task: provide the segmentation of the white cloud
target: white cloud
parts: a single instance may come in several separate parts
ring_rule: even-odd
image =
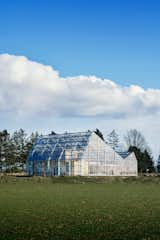
[[[148,89],[146,90],[139,86],[134,86],[134,85],[127,87],[118,85],[110,80],[98,78],[94,76],[79,76],[62,78],[57,71],[50,66],[48,66],[28,60],[25,56],[17,56],[6,54],[0,54],[0,112],[14,112],[15,114],[34,115],[38,113],[46,113],[50,115],[67,116],[111,116],[109,117],[138,116],[149,115],[153,113],[160,113],[160,89]]]
[[[144,89],[139,86],[132,85],[128,87],[119,85],[110,80],[98,78],[94,76],[79,76],[62,78],[57,71],[50,67],[30,60],[23,56],[17,56],[6,54],[0,54],[0,114],[1,128],[13,129],[14,130],[21,127],[29,129],[42,131],[51,129],[59,132],[67,130],[68,131],[73,131],[100,128],[106,134],[115,128],[122,136],[129,128],[136,128],[144,133],[152,148],[154,153],[158,154],[160,150],[159,138],[160,124],[159,126],[160,116],[160,89]]]

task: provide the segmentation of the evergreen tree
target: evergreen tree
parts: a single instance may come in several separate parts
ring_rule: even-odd
[[[104,138],[102,132],[98,129],[97,128],[94,132],[104,141]]]
[[[8,147],[7,145],[9,137],[9,132],[8,134],[7,130],[2,130],[4,131],[0,132],[0,169],[2,172],[3,167],[6,167],[7,158],[6,160],[7,152],[7,147]]]
[[[119,146],[119,137],[115,130],[114,130],[109,134],[108,134],[107,138],[107,142],[114,150],[118,150]]]
[[[129,152],[134,152],[136,156],[138,163],[138,172],[144,173],[149,172],[153,172],[155,171],[154,166],[153,159],[150,153],[146,150],[144,152],[139,148],[138,148],[135,146],[130,146],[129,148]]]
[[[34,144],[36,140],[39,136],[39,133],[37,132],[33,133],[33,131],[30,136],[27,140],[26,149],[27,147],[27,155],[28,155]]]
[[[160,174],[160,155],[159,155],[157,163],[157,170]]]
[[[57,134],[53,131],[51,131],[49,135],[55,135]]]
[[[12,168],[14,168],[14,165],[16,161],[16,157],[15,159],[13,152],[14,154],[14,146],[11,136],[10,138],[10,134],[9,133],[5,143],[5,154],[4,152],[5,160],[5,167],[7,172],[8,170],[8,172],[12,171]]]
[[[28,152],[27,143],[28,141],[26,132],[22,129],[18,130],[20,131],[15,131],[13,134],[12,139],[14,146],[14,158],[16,158],[16,162],[21,164],[23,169],[24,169],[24,168],[26,161]]]

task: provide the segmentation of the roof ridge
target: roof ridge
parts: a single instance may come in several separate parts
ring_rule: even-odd
[[[44,135],[40,136],[40,138],[47,137],[47,138],[50,137],[58,136],[62,136],[67,135],[65,136],[70,135],[79,135],[88,134],[86,133],[90,134],[94,132],[92,131],[85,131],[83,132],[70,132],[60,133],[51,135],[47,134],[49,135]]]

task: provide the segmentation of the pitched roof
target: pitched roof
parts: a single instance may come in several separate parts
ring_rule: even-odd
[[[59,159],[63,160],[64,158],[64,150],[70,149],[75,150],[82,150],[87,146],[88,140],[92,133],[91,131],[86,131],[88,132],[69,133],[59,134],[54,135],[44,136],[37,138],[36,142],[32,150],[29,155],[28,160],[46,160],[50,158],[51,159],[57,160]]]

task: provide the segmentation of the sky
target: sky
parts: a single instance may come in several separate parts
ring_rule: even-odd
[[[126,131],[132,128],[136,128],[144,134],[154,153],[158,154],[160,150],[159,134],[160,130],[160,73],[159,69],[160,63],[160,1],[156,0],[60,0],[29,0],[25,1],[17,0],[0,0],[0,129],[7,129],[11,131],[22,128],[29,132],[37,130],[46,134],[52,130],[59,132],[68,131],[82,131],[98,128],[106,135],[115,128],[122,138]]]

